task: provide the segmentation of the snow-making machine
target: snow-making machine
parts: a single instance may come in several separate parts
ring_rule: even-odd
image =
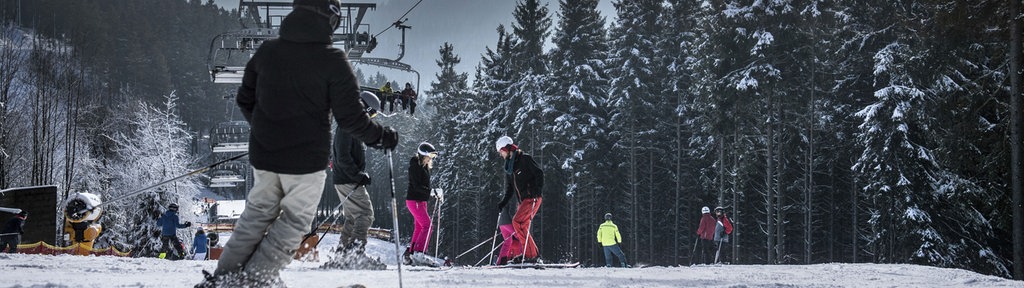
[[[74,193],[68,197],[64,204],[64,212],[65,216],[64,231],[70,235],[71,246],[78,245],[79,248],[88,248],[86,249],[77,249],[74,254],[85,255],[89,255],[93,247],[93,242],[103,230],[99,220],[103,213],[103,209],[99,207],[102,202],[98,195],[90,193]]]

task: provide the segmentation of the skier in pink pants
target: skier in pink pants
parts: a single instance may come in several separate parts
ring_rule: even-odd
[[[430,192],[431,188],[430,181],[430,170],[432,167],[432,159],[437,156],[436,150],[430,143],[424,142],[419,145],[417,150],[417,154],[410,159],[409,166],[409,183],[406,198],[406,206],[414,218],[414,229],[409,247],[404,254],[404,262],[407,264],[412,264],[412,257],[413,253],[423,253],[428,246],[429,242],[429,236],[431,229],[431,220],[427,211],[427,204],[430,197]]]

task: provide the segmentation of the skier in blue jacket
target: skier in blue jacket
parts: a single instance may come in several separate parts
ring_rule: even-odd
[[[177,213],[179,208],[177,204],[172,204],[168,205],[168,210],[160,217],[159,222],[162,228],[160,238],[162,245],[160,252],[162,258],[167,258],[173,260],[179,260],[184,258],[184,248],[181,241],[176,234],[176,229],[191,227],[192,223],[188,222],[180,223],[180,219]],[[172,247],[175,253],[167,253],[170,252]]]
[[[206,260],[206,256],[208,251],[208,238],[202,227],[199,227],[194,237],[192,245],[193,260]]]

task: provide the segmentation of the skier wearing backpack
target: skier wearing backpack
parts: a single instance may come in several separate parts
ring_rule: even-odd
[[[413,253],[423,254],[429,243],[429,236],[431,229],[431,219],[427,211],[427,205],[431,195],[430,171],[433,165],[432,161],[437,155],[436,149],[430,143],[422,142],[417,149],[416,155],[410,159],[408,171],[409,175],[409,183],[406,198],[406,204],[407,208],[414,218],[414,230],[412,236],[411,242],[404,255],[405,264],[413,264]],[[418,259],[423,259],[422,255],[416,255]]]
[[[700,239],[699,247],[697,250],[699,254],[698,263],[708,264],[712,264],[715,248],[714,242],[716,220],[711,214],[711,209],[705,206],[701,209],[702,215],[698,229],[697,234]]]
[[[513,196],[520,200],[516,213],[512,220],[515,236],[522,244],[511,247],[511,252],[514,257],[511,263],[534,263],[538,262],[539,255],[537,246],[530,232],[532,220],[541,207],[542,201],[542,191],[544,180],[543,172],[530,155],[522,152],[509,136],[502,136],[495,141],[496,149],[504,162],[504,170],[506,178],[506,189],[504,197],[498,206],[498,210],[502,210]]]
[[[360,103],[358,82],[343,50],[332,47],[332,35],[342,22],[342,6],[339,0],[293,0],[293,10],[280,21],[279,37],[263,42],[247,62],[241,85],[236,96],[236,102],[251,128],[248,159],[253,169],[254,184],[248,194],[244,211],[235,224],[233,234],[225,245],[214,274],[205,273],[205,281],[196,287],[284,287],[279,271],[292,261],[294,253],[313,220],[324,189],[331,148],[331,116],[346,133],[374,148],[392,150],[396,147],[399,139],[397,131],[372,121],[364,112],[365,107]]]
[[[335,249],[336,253],[335,258],[324,264],[324,268],[382,270],[386,269],[386,265],[378,259],[372,258],[365,254],[365,247],[369,228],[374,220],[374,212],[371,200],[366,187],[371,184],[371,178],[365,170],[366,166],[366,161],[365,157],[366,147],[364,143],[343,131],[338,127],[335,132],[333,147],[333,162],[332,166],[334,187],[339,199],[346,201],[342,206],[342,213],[345,219],[340,241]],[[376,116],[381,105],[377,96],[372,93],[364,91],[359,94],[365,108],[364,112],[372,119]]]
[[[606,267],[612,267],[612,255],[614,254],[618,259],[622,268],[628,268],[629,266],[619,244],[621,241],[621,235],[616,225],[612,221],[612,214],[607,212],[604,216],[605,222],[600,225],[597,234],[597,241],[602,244],[603,248],[606,265]]]

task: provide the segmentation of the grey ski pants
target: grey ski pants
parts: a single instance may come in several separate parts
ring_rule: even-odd
[[[248,277],[274,279],[278,278],[280,269],[289,264],[302,239],[303,235],[307,233],[312,222],[325,185],[326,171],[321,171],[299,175],[282,174],[254,169],[254,185],[247,198],[245,209],[236,223],[234,230],[221,255],[215,274],[220,275],[242,271],[246,272]]]
[[[348,199],[343,205],[343,215],[345,219],[344,225],[339,246],[347,245],[356,240],[361,240],[364,246],[367,240],[367,233],[368,229],[372,224],[375,218],[372,203],[365,186],[358,186],[355,184],[335,184],[335,189],[339,195],[339,199]]]

